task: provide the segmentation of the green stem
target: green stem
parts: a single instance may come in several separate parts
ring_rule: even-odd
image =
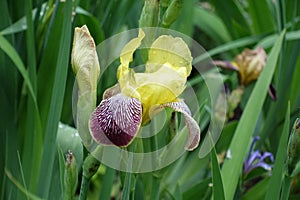
[[[89,185],[89,182],[91,178],[97,171],[99,167],[100,163],[99,161],[90,154],[85,158],[83,165],[83,170],[81,187],[80,192],[79,200],[86,200],[87,198],[87,193]]]
[[[131,170],[132,172],[132,165],[133,157],[131,153],[129,156],[127,172],[126,173],[124,182],[124,186],[122,194],[122,200],[128,200],[130,199],[131,185],[132,185],[131,183],[132,175]],[[131,144],[128,148],[128,152],[130,152],[135,149],[135,143]]]
[[[152,179],[152,184],[150,198],[152,200],[157,200],[159,199],[159,195],[161,179],[160,176],[155,176],[155,174],[153,174]]]
[[[155,172],[152,173],[152,182],[150,198],[152,200],[157,200],[159,199],[160,189],[161,176],[160,171],[157,171],[157,173]],[[158,147],[158,141],[157,134],[151,138],[151,148],[152,152],[156,151]],[[153,121],[151,127],[151,128],[154,133],[157,130],[156,125]],[[156,158],[157,159],[159,159],[159,155],[157,153]],[[154,162],[153,165],[156,165],[156,160],[152,161]]]
[[[82,178],[80,193],[79,200],[86,200],[87,198],[87,193],[89,185],[89,183],[90,179],[89,179],[83,175]]]
[[[282,188],[282,192],[281,195],[282,195],[281,199],[284,200],[288,200],[290,192],[289,193],[292,180],[292,177],[288,176],[285,176],[284,179]]]

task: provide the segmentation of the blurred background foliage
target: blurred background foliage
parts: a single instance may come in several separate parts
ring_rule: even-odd
[[[132,175],[130,187],[124,187],[125,174],[101,165],[91,182],[88,194],[89,199],[100,199],[119,198],[127,191],[131,198],[140,199],[208,199],[213,195],[215,199],[264,199],[267,192],[273,191],[271,183],[277,185],[283,199],[300,199],[300,176],[298,172],[291,177],[284,176],[287,144],[286,140],[291,130],[292,124],[299,115],[300,97],[300,2],[296,0],[189,0],[185,1],[169,0],[160,0],[159,5],[160,10],[158,26],[170,28],[190,36],[203,46],[214,60],[226,60],[231,61],[245,48],[252,49],[261,45],[273,60],[266,64],[271,74],[265,74],[258,85],[264,88],[269,85],[270,80],[277,92],[277,100],[273,100],[252,82],[246,89],[233,119],[226,124],[214,151],[210,155],[199,160],[197,151],[186,153],[177,161],[165,169],[157,172]],[[81,166],[86,153],[74,126],[72,110],[72,95],[74,76],[70,66],[70,56],[74,27],[86,24],[97,44],[117,33],[139,27],[139,21],[145,1],[139,0],[102,0],[68,1],[38,0],[12,1],[1,0],[0,5],[1,18],[0,23],[0,145],[0,199],[62,199],[63,188],[64,160],[68,149],[72,150],[76,158],[77,170],[81,175]],[[248,154],[248,149],[241,144],[251,144],[251,135],[259,135],[261,139],[257,142],[256,149],[272,152],[275,157],[275,169],[270,177],[267,171],[257,168],[245,177],[242,170],[228,172],[242,162],[235,164],[229,161],[219,168],[225,159],[225,152],[229,149],[241,149]],[[201,100],[210,99],[202,79],[194,75],[189,80]],[[231,91],[238,86],[236,72],[220,69],[224,77],[225,83]],[[162,23],[167,9],[173,2],[178,3],[179,7],[173,23]],[[99,83],[99,96],[108,87],[116,82],[116,78],[107,72]],[[209,124],[210,112],[204,109],[199,121],[203,135]],[[226,173],[236,175],[236,181],[232,182]],[[243,133],[247,132],[246,138],[242,143]],[[240,119],[243,110],[247,115]],[[78,196],[80,183],[75,194]],[[285,29],[285,35],[278,36]],[[235,156],[239,152],[230,152]],[[240,153],[241,158],[246,154]],[[234,138],[238,133],[240,137]]]

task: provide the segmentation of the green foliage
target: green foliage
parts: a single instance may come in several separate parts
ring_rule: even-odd
[[[299,110],[300,102],[300,3],[296,0],[249,0],[205,1],[201,0],[181,1],[174,0],[116,1],[107,0],[65,1],[42,0],[38,1],[26,0],[23,5],[7,0],[2,0],[0,4],[1,19],[0,24],[0,189],[0,199],[62,199],[64,190],[65,162],[66,153],[69,149],[75,154],[78,180],[75,199],[79,197],[80,186],[84,185],[86,192],[80,198],[101,199],[119,198],[132,199],[224,199],[298,199],[300,190],[290,182],[299,183],[300,162],[296,165],[292,177],[285,175],[288,136],[293,122],[300,114]],[[82,175],[82,164],[88,157],[75,128],[72,110],[72,96],[74,80],[70,62],[74,27],[85,25],[88,27],[97,45],[119,32],[143,26],[154,26],[167,27],[185,34],[194,39],[206,49],[207,53],[194,58],[194,63],[199,63],[207,59],[233,61],[236,55],[246,48],[264,47],[268,55],[267,63],[259,79],[247,87],[241,102],[235,111],[233,120],[228,120],[216,145],[209,156],[199,159],[199,148],[192,152],[186,152],[172,164],[155,172],[139,174],[124,173],[102,165],[98,170],[98,164],[86,183]],[[203,139],[207,133],[211,116],[210,95],[202,77],[193,72],[189,80],[200,103],[200,109],[195,118],[200,125]],[[254,170],[246,176],[243,172],[243,165],[253,136],[261,136],[255,150],[272,152],[275,158],[273,171],[269,172],[259,168]],[[108,70],[103,73],[98,88],[98,99],[100,102],[103,91],[116,82],[115,74]],[[144,150],[158,149],[173,137],[164,137],[160,135],[143,140]],[[238,87],[237,73],[219,68],[225,83],[231,91]],[[270,83],[277,89],[277,101],[272,100],[267,95]],[[171,126],[165,125],[161,131],[176,135],[177,120]],[[168,110],[167,123],[171,121],[172,113]]]

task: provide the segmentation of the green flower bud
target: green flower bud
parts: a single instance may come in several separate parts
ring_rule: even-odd
[[[238,106],[241,100],[242,96],[244,92],[244,88],[245,87],[241,86],[239,87],[231,92],[231,93],[228,97],[227,101],[228,107],[228,116],[229,118],[233,118],[234,116],[234,111]]]
[[[145,27],[155,27],[158,25],[159,1],[160,0],[145,0],[144,6],[139,20],[139,26],[140,28]]]
[[[163,27],[170,27],[171,24],[177,19],[181,12],[183,4],[183,0],[172,0],[172,1],[166,11],[163,17],[162,22]]]
[[[83,176],[87,179],[89,180],[97,171],[100,165],[100,162],[90,154],[89,154],[84,161],[83,166]]]
[[[80,28],[77,27],[75,28],[73,45],[71,61],[73,71],[76,77],[77,84],[78,88],[78,92],[77,101],[75,105],[77,110],[75,122],[76,125],[81,138],[85,146],[88,147],[92,144],[93,140],[89,132],[88,125],[89,117],[92,112],[96,106],[97,81],[99,77],[100,71],[100,66],[98,60],[95,43],[89,32],[88,28],[85,25]]]
[[[297,118],[294,124],[292,132],[289,139],[288,148],[288,152],[287,167],[287,171],[288,175],[292,175],[295,168],[297,164],[300,160],[300,119],[298,118]]]
[[[74,197],[77,185],[77,176],[76,161],[74,156],[71,150],[68,150],[68,154],[66,156],[65,168],[64,181],[64,199],[74,199]]]

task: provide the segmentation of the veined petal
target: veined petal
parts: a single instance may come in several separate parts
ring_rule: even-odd
[[[162,105],[162,107],[169,107],[173,109],[178,112],[182,112],[180,113],[184,114],[185,120],[188,130],[188,140],[186,146],[185,144],[185,149],[189,151],[191,151],[198,147],[200,139],[200,129],[196,121],[191,117],[191,113],[187,105],[182,101],[177,101],[179,102],[173,102],[167,103]]]
[[[117,82],[117,84],[105,90],[103,94],[103,99],[106,99],[111,97],[115,95],[120,93],[121,92],[120,90],[120,86]]]
[[[92,91],[96,90],[98,77],[99,77],[100,69],[98,58],[94,41],[89,32],[88,28],[85,25],[80,28],[77,27],[75,28],[73,44],[71,60],[73,70],[76,76],[78,82],[79,90],[82,91]]]
[[[97,108],[95,109],[90,118],[89,127],[92,135],[96,142],[102,144],[122,146],[126,146],[130,144],[130,143],[138,132],[141,123],[142,107],[141,102],[134,98],[130,98],[120,93],[116,95],[109,98],[103,100]]]
[[[164,63],[169,63],[172,68],[185,78],[189,76],[192,69],[192,57],[189,48],[185,42],[181,38],[164,35],[162,35],[155,40],[150,48],[149,53],[148,60],[146,66],[146,73],[156,72]]]

